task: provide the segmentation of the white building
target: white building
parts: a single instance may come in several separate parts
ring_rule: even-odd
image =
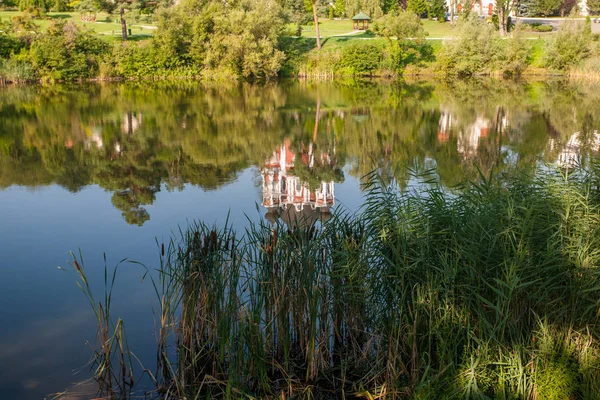
[[[496,12],[496,0],[475,0],[471,2],[471,10],[478,15],[483,17],[488,16],[493,16]],[[446,0],[446,4],[448,8],[448,10],[452,10],[453,7],[455,15],[465,10],[465,5],[469,3],[464,0]],[[583,16],[588,16],[587,5],[587,0],[579,0],[578,3],[579,13]],[[511,15],[515,14],[511,11]]]

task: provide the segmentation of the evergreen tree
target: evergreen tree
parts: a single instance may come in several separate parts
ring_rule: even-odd
[[[429,8],[426,0],[408,0],[407,5],[407,10],[411,11],[416,14],[420,17],[425,17],[427,14],[428,8]]]
[[[428,9],[428,16],[431,18],[438,18],[438,21],[443,22],[444,22],[446,9],[446,5],[445,0],[430,0],[429,6]]]
[[[387,14],[393,11],[394,11],[398,8],[399,4],[398,0],[383,0],[382,5],[382,10],[384,14]]]
[[[19,9],[23,11],[29,11],[35,15],[39,15],[40,13],[44,13],[49,11],[51,5],[50,1],[44,0],[19,0]]]
[[[554,14],[561,6],[564,0],[533,0],[529,5],[529,13],[533,16],[539,16],[546,17]]]
[[[587,0],[587,5],[588,11],[590,15],[600,15],[600,0]]]
[[[335,0],[334,7],[335,5],[335,13],[334,11],[335,16],[340,17],[345,17],[346,15],[345,3],[344,0]]]

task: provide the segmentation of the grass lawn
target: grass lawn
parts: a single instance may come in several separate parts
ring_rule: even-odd
[[[52,21],[59,20],[73,20],[77,25],[86,27],[92,29],[99,34],[117,38],[121,33],[121,24],[115,21],[118,17],[114,16],[110,17],[107,13],[97,13],[96,22],[82,22],[80,18],[80,13],[74,12],[49,12],[45,19],[37,19],[33,21],[39,26],[41,30],[45,30],[49,26]],[[152,36],[154,26],[150,23],[141,22],[134,24],[128,24],[128,28],[131,29],[132,35],[138,39]],[[15,16],[21,15],[23,12],[15,11],[0,11],[0,21],[10,21]]]
[[[349,19],[337,20],[321,19],[319,23],[321,37],[324,38],[341,35],[347,35],[354,37],[368,37],[363,33],[357,33],[353,35],[349,35],[354,31],[352,21]],[[449,23],[441,23],[424,19],[422,21],[425,29],[429,34],[428,38],[441,38],[451,36],[454,34],[451,26]],[[302,37],[314,37],[316,36],[314,25],[304,25],[302,28]]]
[[[347,34],[353,32],[352,22],[350,19],[338,20],[321,19],[319,22],[320,34],[322,38],[331,37],[331,36]],[[309,25],[302,25],[302,37],[315,37],[316,35],[314,24]]]
[[[354,33],[352,22],[350,19],[337,20],[321,19],[319,23],[321,38],[328,38],[334,36],[346,35],[352,38],[368,38],[373,36],[363,32],[359,33]],[[424,29],[428,34],[427,39],[441,39],[455,36],[455,28],[448,22],[440,22],[422,19]],[[302,25],[302,37],[309,38],[315,38],[316,34],[314,25]],[[552,36],[555,32],[542,33],[536,32],[526,32],[526,36],[532,38],[542,38]]]
[[[427,38],[438,38],[451,37],[455,35],[455,30],[453,26],[448,22],[441,22],[428,20],[426,19],[422,19],[424,29],[428,34]]]

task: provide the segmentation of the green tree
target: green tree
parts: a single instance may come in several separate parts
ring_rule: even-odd
[[[428,45],[425,40],[426,33],[423,28],[422,22],[418,15],[411,11],[404,11],[400,10],[397,15],[389,14],[377,20],[377,25],[376,32],[387,39],[393,63],[394,70],[400,71],[409,64],[415,64],[431,56],[431,46]]]
[[[446,4],[446,0],[430,0],[428,7],[428,16],[431,18],[437,18],[439,22],[444,22],[445,20]]]
[[[498,24],[500,36],[506,36],[508,29],[508,22],[510,14],[513,10],[515,8],[515,4],[514,0],[496,0],[496,11],[498,18]]]
[[[108,49],[108,45],[94,33],[80,28],[73,21],[67,22],[54,22],[47,29],[44,35],[40,35],[34,40],[28,53],[27,58],[40,78],[51,80],[70,80],[95,77],[98,71],[99,59]]]
[[[345,17],[346,15],[345,2],[344,0],[335,0],[334,7],[335,12],[333,13],[338,17]]]
[[[49,11],[52,4],[50,0],[19,0],[19,9],[22,11],[27,11],[33,14],[34,16],[39,17],[41,13],[45,13]]]
[[[546,17],[552,15],[556,13],[563,3],[563,0],[534,0],[529,3],[528,13],[533,16],[541,16]]]
[[[503,59],[503,46],[502,42],[491,25],[481,21],[476,15],[472,15],[458,23],[456,36],[454,40],[450,41],[443,46],[437,57],[437,68],[447,75],[468,76],[479,73],[488,73],[493,69],[497,68],[499,60]]]
[[[424,17],[428,14],[427,13],[429,7],[428,4],[426,0],[408,0],[407,3],[407,10],[412,12],[420,17]]]
[[[600,15],[600,0],[587,0],[587,4],[588,12],[592,15]]]
[[[548,43],[544,60],[546,66],[552,68],[559,70],[565,70],[572,65],[576,64],[590,55],[591,33],[590,23],[589,18],[585,23],[581,21],[573,19],[567,19],[561,24],[558,31],[552,40]]]

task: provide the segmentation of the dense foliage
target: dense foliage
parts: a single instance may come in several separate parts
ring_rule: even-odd
[[[371,175],[367,182],[364,212],[358,215],[338,213],[326,222],[314,225],[299,217],[286,224],[253,223],[242,236],[227,226],[220,228],[197,223],[162,247],[159,268],[152,281],[156,290],[157,362],[155,385],[176,398],[236,398],[238,393],[257,398],[334,399],[344,397],[399,399],[410,398],[594,399],[600,397],[600,318],[598,314],[600,291],[600,201],[600,165],[596,164],[574,173],[544,168],[533,174],[482,175],[451,193],[436,184],[428,173],[413,178],[423,182],[419,189],[401,192]],[[96,358],[101,395],[115,396],[127,389],[126,377],[133,366],[127,359],[126,341],[123,334],[109,336],[114,326],[106,306],[106,319],[99,319],[99,337]],[[75,268],[93,307],[97,307],[82,261],[74,258]],[[121,374],[106,375],[119,367],[124,383],[118,384]]]
[[[237,0],[232,2],[185,0],[177,5],[152,11],[157,28],[150,39],[106,42],[102,37],[72,22],[51,22],[42,30],[31,14],[18,15],[0,27],[0,78],[13,82],[33,80],[64,81],[94,78],[200,78],[216,80],[240,79],[268,81],[280,76],[338,77],[343,76],[400,76],[404,74],[439,73],[448,76],[467,76],[481,74],[519,75],[530,68],[537,73],[541,67],[565,73],[578,70],[580,75],[592,75],[598,71],[596,59],[600,53],[596,38],[592,35],[590,23],[570,18],[561,24],[556,34],[544,41],[549,44],[543,48],[525,40],[523,30],[542,32],[553,29],[550,25],[530,24],[514,29],[508,16],[494,15],[490,23],[477,17],[474,13],[466,14],[455,24],[454,39],[442,42],[424,40],[427,35],[418,13],[436,16],[442,22],[445,18],[438,3],[426,3],[426,11],[415,11],[416,4],[410,3],[407,10],[387,4],[386,13],[372,22],[372,30],[355,37],[331,37],[326,40],[334,43],[321,49],[315,39],[296,36],[301,34],[300,20],[312,3],[300,7],[292,1],[285,3],[273,0]],[[83,0],[76,5],[82,13],[81,18],[88,18],[98,10],[109,7],[90,0]],[[124,18],[142,18],[132,14],[132,5],[120,17],[124,28]],[[510,36],[505,40],[500,40],[497,30]],[[344,9],[352,4],[343,4]],[[355,7],[369,5],[361,3]]]
[[[312,145],[317,154],[335,149],[335,166],[346,166],[345,172],[358,179],[375,168],[387,180],[403,188],[410,184],[406,166],[415,164],[423,168],[435,164],[441,185],[451,187],[475,174],[474,163],[487,174],[490,170],[503,171],[515,165],[527,171],[540,160],[552,163],[563,157],[563,162],[569,162],[568,144],[575,132],[580,132],[581,152],[592,151],[600,117],[592,111],[600,107],[600,92],[597,87],[559,82],[522,85],[494,80],[457,82],[453,84],[343,85],[338,84],[261,86],[201,85],[197,83],[179,83],[109,84],[67,87],[56,85],[37,87],[7,88],[0,92],[0,189],[15,185],[34,187],[56,184],[75,192],[94,184],[112,192],[114,205],[130,223],[143,223],[149,216],[143,212],[160,190],[183,190],[186,183],[211,190],[232,181],[248,166],[260,166],[287,138],[296,153]],[[317,172],[306,168],[295,172],[310,180],[320,176],[340,177],[337,169],[325,164]],[[485,122],[486,136],[476,136],[476,125]]]

